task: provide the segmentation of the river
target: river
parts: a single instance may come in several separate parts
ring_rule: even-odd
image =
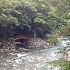
[[[66,44],[70,42],[70,41],[68,37],[64,37],[66,38],[61,38],[60,41],[56,44],[57,45],[52,48],[46,49],[42,49],[36,50],[38,49],[32,50],[34,49],[28,50],[30,49],[27,50],[25,49],[21,51],[17,51],[12,53],[13,52],[9,53],[5,54],[6,55],[1,55],[0,58],[0,70],[58,70],[61,68],[59,67],[51,67],[50,63],[49,65],[48,62],[52,61],[57,60],[62,57],[62,54],[61,53],[57,53],[62,50],[63,50],[64,47],[68,46],[68,49],[70,49],[69,44],[68,45]]]

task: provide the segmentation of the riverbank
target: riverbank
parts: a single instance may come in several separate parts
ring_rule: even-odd
[[[31,38],[28,45],[28,48],[32,49],[37,48],[35,49],[40,48],[50,48],[54,46],[54,44],[53,43],[49,43],[42,39],[38,38]]]
[[[39,38],[32,38],[28,40],[25,47],[24,45],[23,47],[24,43],[23,40],[21,44],[23,45],[18,45],[18,47],[17,49],[17,45],[16,45],[14,40],[10,41],[6,40],[0,42],[0,50],[1,48],[0,52],[6,51],[4,52],[10,51],[11,51],[11,52],[19,49],[19,48],[30,49],[47,49],[53,47],[55,45],[52,43],[48,43],[44,40]],[[18,42],[19,42],[19,41],[18,40]],[[2,49],[3,49],[3,50],[2,51]]]

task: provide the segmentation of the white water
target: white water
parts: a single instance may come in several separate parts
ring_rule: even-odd
[[[19,52],[19,51],[15,53],[8,53],[7,55],[0,58],[0,70],[60,70],[60,67],[53,67],[48,64],[48,62],[52,61],[57,60],[62,57],[62,55],[60,52],[58,55],[57,51],[58,52],[63,49],[63,48],[67,46],[67,42],[70,42],[68,39],[69,38],[62,38],[58,44],[56,45],[58,46],[54,46],[54,47],[49,49],[35,50],[26,50],[22,52]]]

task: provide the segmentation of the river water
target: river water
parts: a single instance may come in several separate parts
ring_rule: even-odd
[[[46,49],[41,49],[37,50],[37,49],[32,50],[34,49],[28,50],[25,49],[21,51],[17,51],[12,53],[13,52],[9,53],[5,54],[6,55],[1,55],[0,58],[0,70],[58,70],[61,68],[59,67],[52,67],[48,62],[52,61],[57,60],[62,57],[62,54],[61,53],[57,53],[62,50],[63,50],[63,48],[67,46],[67,42],[68,44],[68,50],[69,48],[69,41],[70,43],[69,38],[65,37],[67,38],[61,38],[57,44],[57,45],[52,48]]]

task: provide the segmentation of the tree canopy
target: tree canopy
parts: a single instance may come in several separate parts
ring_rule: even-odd
[[[0,0],[0,28],[1,26],[0,30],[0,34],[2,38],[5,34],[8,38],[9,37],[17,35],[22,35],[20,34],[34,37],[36,36],[40,37],[44,37],[47,35],[45,34],[50,34],[54,32],[58,32],[57,31],[59,28],[60,32],[64,31],[62,30],[61,29],[63,25],[66,29],[67,25],[69,25],[70,21],[70,0],[63,0],[65,1],[61,0]],[[2,33],[3,32],[5,33]]]

